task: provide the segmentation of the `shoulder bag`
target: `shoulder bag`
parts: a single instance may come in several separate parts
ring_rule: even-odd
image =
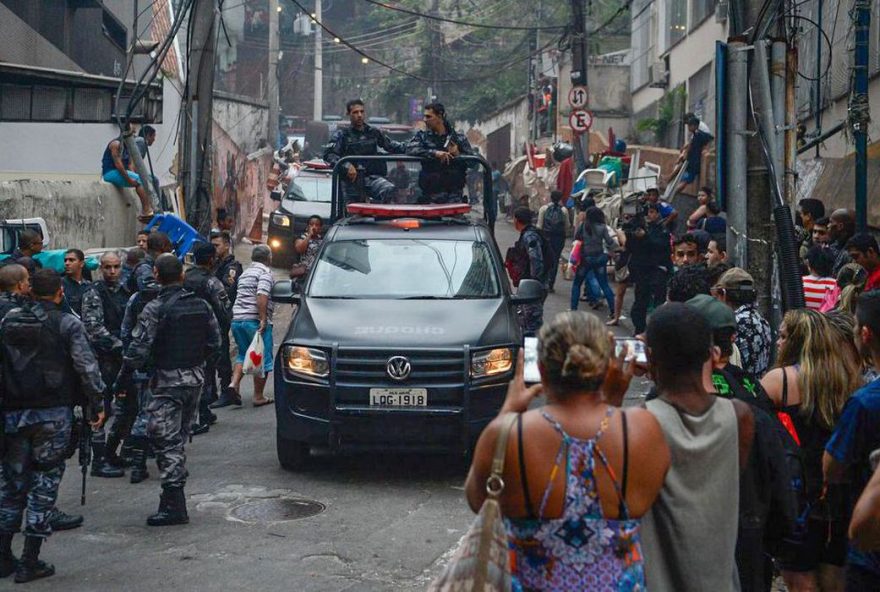
[[[504,416],[500,433],[497,440],[490,474],[486,482],[487,497],[453,557],[429,588],[429,592],[507,592],[511,590],[511,572],[509,563],[507,534],[498,500],[504,489],[503,473],[507,444],[511,428],[518,414],[510,413]]]

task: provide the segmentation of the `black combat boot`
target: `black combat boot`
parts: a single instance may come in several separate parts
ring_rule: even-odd
[[[39,537],[26,536],[22,556],[15,573],[14,581],[17,583],[26,583],[34,580],[51,576],[55,574],[55,570],[54,566],[39,560],[40,549],[43,539]]]
[[[105,442],[92,441],[92,452],[93,456],[91,468],[91,475],[96,477],[113,478],[124,477],[125,473],[124,469],[111,464],[105,456],[106,446]]]
[[[16,570],[18,564],[18,560],[13,554],[11,545],[14,535],[12,534],[0,534],[0,578],[4,578],[14,573]]]
[[[132,459],[130,477],[130,482],[133,484],[139,483],[149,478],[149,474],[147,470],[146,459],[146,448],[148,443],[146,438],[139,438],[131,437],[131,455]]]
[[[184,524],[188,524],[189,521],[186,506],[186,502],[184,490],[182,486],[167,486],[163,485],[158,512],[146,518],[148,526],[160,526]]]
[[[73,529],[82,525],[84,520],[83,515],[71,515],[59,510],[56,506],[50,513],[48,519],[53,531],[60,531]]]
[[[124,462],[117,453],[120,443],[120,439],[118,435],[112,432],[107,437],[105,448],[105,457],[107,461],[111,466],[119,468],[124,468]]]
[[[129,435],[123,441],[120,453],[120,457],[122,461],[122,466],[127,467],[125,468],[132,466],[133,437]]]

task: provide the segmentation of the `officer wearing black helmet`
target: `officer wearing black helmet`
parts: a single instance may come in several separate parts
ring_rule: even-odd
[[[193,292],[208,303],[211,307],[219,326],[221,333],[228,333],[231,321],[232,307],[224,286],[214,275],[213,270],[215,262],[216,249],[212,243],[198,243],[194,249],[194,260],[195,266],[187,270],[185,276],[184,287]],[[217,399],[217,389],[215,376],[216,364],[214,360],[206,362],[205,385],[199,403],[199,416],[197,425],[193,430],[193,434],[197,435],[207,432],[212,424],[216,422],[217,416],[209,410],[209,405]]]
[[[185,465],[184,447],[204,384],[206,361],[214,359],[219,351],[221,342],[218,324],[209,304],[182,286],[184,278],[182,262],[171,254],[163,254],[156,259],[154,273],[161,288],[160,295],[145,306],[132,333],[132,340],[124,354],[124,366],[136,370],[152,365],[155,369],[150,385],[152,392],[146,404],[147,432],[156,451],[162,482],[162,492],[158,511],[146,519],[149,526],[159,526],[188,523],[184,488],[188,474]]]
[[[350,122],[350,126],[338,129],[333,136],[331,143],[324,153],[324,160],[334,167],[340,159],[346,156],[378,156],[380,147],[387,154],[402,154],[406,148],[404,144],[392,140],[382,131],[367,124],[363,100],[355,99],[348,102],[346,107]],[[392,203],[396,191],[395,186],[387,178],[387,166],[385,162],[373,161],[364,161],[345,164],[342,188],[347,202],[364,201],[368,199],[384,203]]]

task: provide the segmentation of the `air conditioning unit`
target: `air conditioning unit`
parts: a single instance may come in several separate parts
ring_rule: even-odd
[[[729,12],[729,2],[725,0],[717,3],[715,7],[715,19],[716,23],[723,23],[728,20]]]
[[[652,64],[649,71],[649,86],[653,88],[666,88],[668,84],[668,72],[666,64],[664,61],[657,61]]]

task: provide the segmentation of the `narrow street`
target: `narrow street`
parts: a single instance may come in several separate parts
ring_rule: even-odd
[[[274,409],[250,407],[251,385],[244,379],[244,407],[218,410],[219,422],[187,447],[189,526],[150,528],[143,521],[156,508],[160,487],[154,462],[150,462],[151,479],[133,486],[126,479],[87,478],[87,506],[79,508],[81,477],[75,458],[69,461],[58,502],[64,511],[85,513],[85,525],[77,530],[57,533],[45,545],[44,557],[58,568],[56,577],[31,584],[33,590],[67,590],[71,592],[124,588],[130,591],[189,590],[412,591],[422,590],[451,554],[473,517],[463,497],[463,484],[467,469],[464,459],[440,456],[366,454],[341,457],[318,453],[306,473],[289,473],[281,469],[276,459]],[[562,280],[546,301],[546,318],[568,308],[568,283]],[[275,310],[276,344],[280,342],[293,308],[280,304]],[[496,226],[501,253],[517,239],[512,225],[502,221]],[[245,244],[236,248],[237,257],[246,262],[250,248]],[[632,402],[645,390],[634,382]],[[297,520],[296,514],[320,512]],[[314,508],[300,501],[317,502]]]

